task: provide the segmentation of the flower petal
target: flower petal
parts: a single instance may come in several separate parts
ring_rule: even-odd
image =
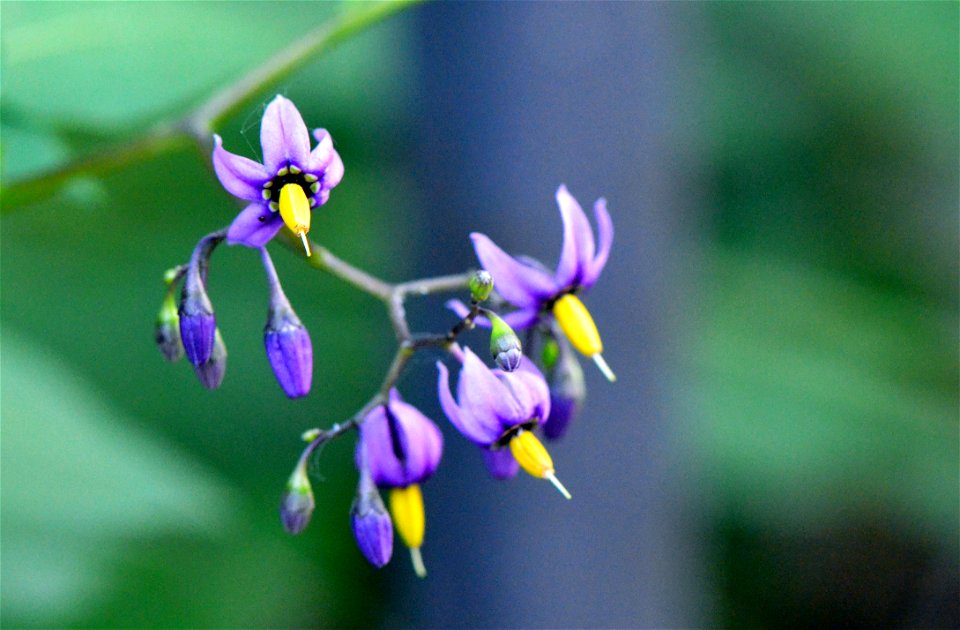
[[[270,176],[261,164],[247,158],[226,151],[222,146],[222,138],[218,135],[214,135],[215,144],[212,161],[217,176],[224,188],[231,194],[242,199],[250,201],[260,200],[263,184],[270,180]]]
[[[564,231],[562,251],[556,272],[556,280],[561,288],[580,284],[589,266],[593,261],[595,245],[592,229],[587,218],[578,202],[569,192],[565,186],[561,184],[556,193],[556,198],[562,218]]]
[[[278,212],[271,212],[263,202],[250,204],[239,213],[230,226],[227,233],[227,241],[230,245],[241,244],[251,247],[259,248],[269,242],[283,226],[283,221]]]
[[[549,299],[559,288],[554,279],[542,271],[521,262],[507,254],[485,235],[472,232],[471,236],[477,256],[482,266],[493,276],[495,289],[505,300],[521,308],[538,307],[540,302]]]
[[[514,477],[517,473],[519,469],[519,465],[509,449],[503,449],[496,450],[483,449],[482,452],[485,465],[492,476],[497,479],[506,479]]]
[[[606,208],[606,200],[601,198],[594,204],[594,211],[598,226],[599,250],[596,256],[589,264],[580,285],[588,289],[595,283],[602,271],[608,259],[612,244],[614,234],[614,230],[610,216]]]
[[[499,438],[499,424],[495,427],[487,427],[477,423],[469,411],[458,407],[450,392],[449,385],[449,374],[447,368],[442,362],[438,361],[437,366],[439,374],[438,379],[438,394],[442,409],[450,421],[460,433],[475,443],[481,445],[486,445]]]
[[[338,185],[342,179],[344,174],[344,165],[338,153],[335,150],[324,172],[323,179],[323,188],[328,191]]]
[[[504,430],[527,420],[524,408],[506,385],[467,347],[464,351],[464,361],[458,384],[458,400],[462,411],[468,411],[477,422],[481,423],[498,437]]]
[[[291,161],[302,169],[307,165],[310,155],[310,141],[307,128],[300,113],[291,101],[279,94],[266,108],[261,123],[261,142],[265,168],[271,175]]]
[[[317,142],[317,146],[312,150],[305,170],[310,172],[319,173],[325,169],[330,162],[335,151],[333,145],[332,137],[326,129],[318,128],[313,130],[313,135]]]

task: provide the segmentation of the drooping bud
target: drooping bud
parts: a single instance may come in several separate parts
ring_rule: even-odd
[[[482,302],[486,300],[492,292],[494,285],[494,280],[490,273],[482,269],[475,272],[469,279],[469,286],[471,293],[471,297],[474,302]]]
[[[181,340],[187,357],[194,366],[201,366],[209,360],[214,347],[214,333],[216,326],[214,311],[206,290],[206,270],[210,254],[223,238],[222,234],[214,233],[203,238],[194,249],[184,280],[178,310]]]
[[[390,509],[394,523],[401,538],[411,553],[411,558],[415,572],[421,578],[426,576],[426,571],[420,551],[423,541],[425,530],[425,515],[422,495],[419,484],[412,484],[405,487],[392,489],[390,493]]]
[[[168,292],[158,313],[155,325],[155,340],[161,352],[168,361],[175,362],[182,358],[184,350],[181,340],[177,308],[172,292]]]
[[[552,459],[545,448],[531,431],[521,430],[509,442],[511,452],[521,467],[532,476],[549,480],[565,498],[570,499],[571,495],[555,476],[555,471]]]
[[[291,534],[298,534],[303,531],[308,524],[315,506],[314,498],[306,469],[306,460],[301,458],[288,481],[280,504],[280,516],[285,530]]]
[[[589,312],[577,296],[568,293],[556,300],[553,307],[553,313],[560,327],[573,346],[584,355],[592,358],[605,377],[610,381],[615,381],[616,377],[605,361],[602,356],[603,346],[598,330]]]
[[[311,256],[311,250],[306,235],[310,231],[311,215],[311,206],[303,189],[299,184],[289,183],[281,188],[279,195],[279,211],[286,226],[301,239],[307,256]]]
[[[194,366],[194,370],[201,383],[208,389],[218,389],[222,383],[225,374],[227,355],[227,351],[221,335],[219,329],[215,329],[213,347],[210,355],[207,361],[203,364]]]
[[[313,363],[312,344],[308,333],[291,306],[283,291],[270,258],[265,249],[261,249],[263,261],[267,273],[271,294],[267,321],[264,331],[264,344],[271,367],[279,383],[287,396],[292,399],[304,396],[310,391],[312,381]]]
[[[582,369],[572,351],[564,343],[565,349],[559,352],[559,357],[550,371],[548,376],[551,404],[549,416],[542,425],[544,434],[549,440],[558,439],[564,434],[586,399],[586,386]]]
[[[501,318],[491,311],[484,312],[491,323],[490,351],[498,366],[505,371],[512,372],[519,367],[522,356],[522,347],[519,339],[511,327]]]
[[[387,564],[392,556],[393,544],[393,528],[390,516],[367,470],[362,469],[356,497],[352,505],[350,514],[353,533],[360,551],[369,562],[379,569]]]

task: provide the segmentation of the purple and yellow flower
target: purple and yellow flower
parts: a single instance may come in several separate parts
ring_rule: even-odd
[[[550,410],[550,394],[543,376],[530,360],[523,356],[516,371],[490,370],[468,347],[464,350],[463,365],[458,381],[456,402],[449,388],[449,372],[442,362],[437,363],[439,373],[438,390],[441,407],[453,425],[466,437],[487,451],[485,461],[491,473],[498,478],[509,477],[516,473],[516,468],[510,465],[503,453],[509,452],[520,466],[532,476],[549,480],[566,498],[571,496],[556,477],[552,460],[546,450],[533,433],[533,429],[548,417]]]
[[[378,486],[391,488],[389,497],[390,509],[396,528],[404,542],[410,549],[414,568],[418,576],[423,577],[426,573],[420,552],[425,532],[425,512],[420,484],[431,476],[436,470],[442,455],[443,439],[439,428],[416,408],[403,401],[396,389],[391,389],[387,403],[374,408],[364,418],[360,426],[360,439],[357,455],[357,464],[361,471],[366,467],[372,479]]]
[[[497,292],[518,310],[503,316],[514,329],[524,329],[535,325],[547,313],[551,313],[573,346],[584,355],[591,357],[609,380],[615,380],[615,376],[602,357],[603,345],[593,319],[577,295],[594,286],[608,259],[613,239],[613,226],[603,198],[594,203],[594,212],[598,227],[598,243],[594,238],[594,233],[582,208],[562,184],[556,194],[564,229],[562,252],[556,270],[552,273],[538,265],[508,255],[484,234],[476,233],[471,234],[477,256],[484,269],[493,276]]]
[[[266,107],[261,123],[262,164],[224,150],[219,134],[214,136],[213,166],[220,182],[229,193],[250,203],[233,221],[227,232],[227,242],[258,248],[267,243],[285,225],[303,241],[307,256],[311,253],[306,235],[310,230],[311,210],[327,202],[331,190],[343,179],[343,163],[334,148],[330,134],[324,129],[313,129],[313,135],[318,144],[311,150],[309,133],[300,113],[291,101],[279,95]]]

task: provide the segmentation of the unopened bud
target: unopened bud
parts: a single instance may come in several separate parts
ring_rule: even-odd
[[[308,524],[315,506],[314,498],[309,480],[306,473],[305,464],[301,462],[297,466],[288,481],[280,506],[280,514],[284,529],[291,534],[298,534],[303,531]]]
[[[393,546],[393,525],[389,514],[376,487],[373,483],[368,472],[362,474],[356,497],[351,507],[351,524],[357,544],[362,554],[375,567],[380,568],[387,564],[392,556]]]
[[[492,292],[494,285],[494,280],[490,273],[484,270],[478,270],[470,277],[469,286],[471,293],[471,297],[474,302],[482,302],[486,300]]]
[[[183,356],[184,350],[181,340],[177,307],[172,294],[168,292],[158,313],[155,325],[155,340],[160,350],[166,359],[171,362],[177,361]]]
[[[550,440],[562,437],[584,402],[586,397],[586,387],[583,371],[576,357],[568,346],[566,351],[560,353],[560,357],[556,362],[548,377],[551,404],[549,416],[542,425],[544,435]]]
[[[276,310],[271,308],[264,331],[264,344],[270,364],[277,379],[288,398],[296,398],[304,396],[310,391],[312,381],[313,361],[312,346],[309,334],[293,310],[289,306]]]
[[[195,373],[205,388],[210,389],[218,389],[222,383],[225,374],[227,355],[227,350],[220,334],[219,329],[215,329],[213,348],[207,361],[203,364],[194,366]]]
[[[522,356],[522,347],[519,339],[512,329],[502,318],[487,310],[486,315],[491,323],[490,351],[498,366],[505,371],[512,372],[519,367]]]
[[[213,351],[216,325],[214,311],[197,268],[192,266],[185,278],[178,310],[180,335],[186,355],[194,366],[200,366],[209,360]]]

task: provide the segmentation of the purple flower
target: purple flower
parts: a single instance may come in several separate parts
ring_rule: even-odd
[[[340,181],[343,175],[343,163],[333,147],[331,135],[324,129],[313,129],[313,135],[318,144],[311,150],[307,128],[299,112],[291,101],[279,95],[266,108],[261,123],[262,164],[226,151],[218,134],[214,136],[213,166],[220,181],[229,193],[250,203],[233,221],[227,232],[227,241],[231,244],[239,243],[251,247],[261,247],[271,239],[284,224],[301,237],[309,255],[310,251],[305,236],[309,229],[311,209],[322,205],[328,200],[330,192]]]
[[[361,439],[358,448],[358,467],[361,467],[361,449],[365,450],[367,464],[374,482],[379,486],[394,487],[404,487],[422,482],[431,476],[437,468],[442,455],[443,445],[442,435],[437,426],[417,409],[403,401],[396,389],[391,389],[388,404],[377,406],[366,415],[360,426]]]
[[[598,226],[599,245],[595,241],[593,231],[587,218],[577,200],[561,184],[556,194],[564,228],[562,251],[556,270],[552,273],[535,263],[509,256],[486,235],[478,233],[471,234],[477,256],[484,269],[493,276],[496,292],[519,309],[502,317],[513,328],[522,329],[534,326],[547,312],[551,312],[565,334],[579,351],[595,360],[609,380],[615,379],[602,357],[602,342],[590,315],[577,296],[594,285],[608,260],[613,238],[613,226],[603,198],[599,199],[593,207]],[[466,308],[459,304],[455,308],[461,315]]]
[[[517,370],[510,372],[489,369],[468,347],[464,352],[464,361],[457,388],[457,403],[449,390],[449,373],[443,362],[438,362],[439,377],[438,388],[441,407],[453,425],[465,436],[479,446],[496,449],[504,446],[522,429],[531,429],[548,417],[550,406],[549,390],[542,375],[528,358],[523,357]]]
[[[485,449],[484,458],[489,471],[496,478],[505,478],[515,475],[517,468],[506,459],[506,453],[512,456],[516,463],[534,477],[548,479],[569,499],[569,494],[556,478],[552,458],[531,431],[550,414],[550,397],[547,385],[542,375],[528,358],[523,357],[517,370],[510,372],[489,369],[468,347],[463,353],[463,367],[458,381],[456,402],[450,391],[448,370],[442,362],[437,363],[439,374],[438,389],[441,406],[449,419],[460,432],[476,444]]]

